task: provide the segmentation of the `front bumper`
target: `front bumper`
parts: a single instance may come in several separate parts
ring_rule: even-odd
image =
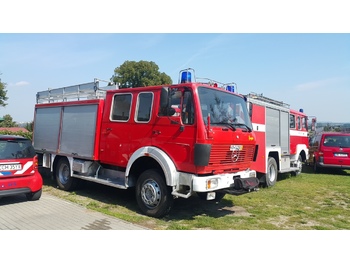
[[[259,181],[256,177],[256,171],[247,169],[247,170],[242,171],[234,173],[227,173],[205,176],[200,176],[192,174],[186,173],[178,173],[178,180],[175,187],[173,187],[172,195],[177,197],[188,198],[196,193],[203,193],[222,192],[235,195],[239,195],[247,193],[258,190]]]
[[[247,179],[256,178],[256,170],[247,170],[234,173],[230,173],[220,174],[208,176],[198,176],[192,175],[192,190],[195,192],[208,192],[220,190],[225,189],[233,189],[238,187],[237,183],[238,183]],[[216,181],[216,183],[208,183],[211,181]]]

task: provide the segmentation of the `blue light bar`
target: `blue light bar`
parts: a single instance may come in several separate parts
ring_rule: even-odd
[[[305,111],[303,109],[299,109],[299,112],[303,113]]]
[[[235,92],[235,90],[234,86],[228,86],[227,85],[226,90],[233,93]]]
[[[181,73],[181,83],[186,83],[191,82],[191,72],[185,71]]]

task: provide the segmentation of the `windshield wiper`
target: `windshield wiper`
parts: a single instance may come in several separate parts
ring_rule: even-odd
[[[240,123],[232,123],[232,126],[237,126],[244,127],[250,132],[252,132],[252,129],[248,126],[246,124]]]
[[[234,131],[237,129],[234,127],[234,124],[222,121],[221,122],[217,122],[211,123],[212,125],[221,124],[228,126]]]

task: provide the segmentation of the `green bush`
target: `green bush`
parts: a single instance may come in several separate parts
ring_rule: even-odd
[[[33,136],[33,132],[25,132],[21,131],[15,132],[7,130],[2,130],[4,131],[0,131],[0,134],[3,135],[15,135],[22,136],[31,140],[32,140]]]

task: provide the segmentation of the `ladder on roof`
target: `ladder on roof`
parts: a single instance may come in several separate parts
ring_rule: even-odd
[[[250,98],[265,102],[275,105],[284,107],[289,109],[290,107],[290,105],[281,101],[280,101],[265,97],[261,94],[254,93],[250,93],[246,96],[249,98]]]
[[[36,97],[36,104],[49,103],[60,102],[73,101],[77,101],[91,99],[101,99],[105,98],[107,90],[119,89],[116,85],[111,83],[104,87],[99,87],[99,80],[95,79],[94,82],[85,83],[83,84],[75,85],[59,88],[49,89],[45,91],[37,92]]]

